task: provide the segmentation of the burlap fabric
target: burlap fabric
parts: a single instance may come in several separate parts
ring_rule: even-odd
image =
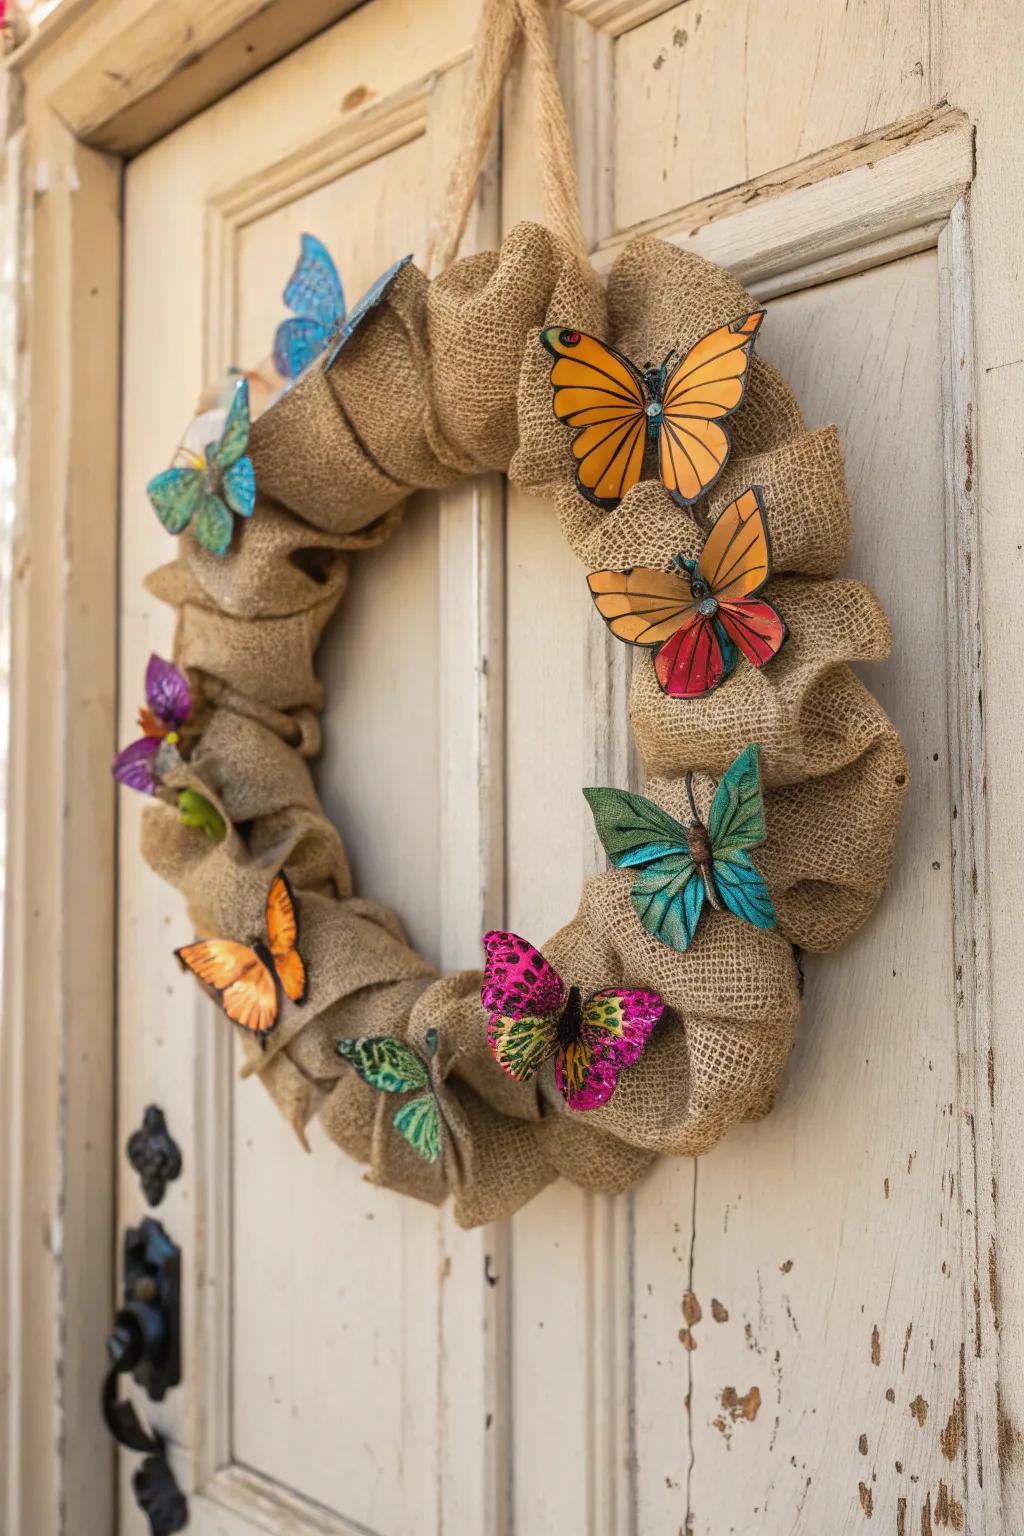
[[[498,251],[458,261],[431,282],[410,264],[326,377],[316,365],[252,427],[259,506],[223,561],[206,554],[186,534],[177,560],[150,577],[150,589],[177,607],[176,661],[188,668],[201,703],[192,758],[173,782],[200,788],[229,822],[228,840],[214,847],[158,803],[144,817],[144,856],[186,896],[197,932],[245,938],[259,932],[270,875],[285,864],[299,896],[311,995],[303,1008],[288,1006],[264,1053],[253,1047],[248,1061],[302,1137],[311,1117],[378,1182],[434,1202],[452,1194],[458,1221],[469,1226],[515,1210],[559,1174],[598,1191],[628,1188],[659,1153],[694,1154],[712,1147],[731,1123],[768,1112],[793,1039],[800,999],[793,948],[832,949],[863,924],[886,881],[908,768],[896,730],[848,664],[887,655],[890,631],[880,605],[859,582],[836,578],[849,546],[849,513],[836,430],[808,432],[785,381],[755,354],[747,400],[733,419],[734,456],[720,483],[691,520],[654,481],[638,485],[613,512],[597,511],[575,491],[568,434],[555,419],[539,327],[554,322],[599,333],[640,361],[661,356],[755,306],[728,274],[665,243],[643,238],[623,249],[604,288],[568,246],[540,225],[517,226]],[[638,1065],[625,1072],[610,1103],[583,1116],[566,1110],[547,1072],[528,1085],[507,1080],[489,1056],[477,971],[442,978],[408,946],[395,916],[354,894],[341,838],[323,815],[309,771],[323,696],[315,671],[316,644],[358,566],[357,552],[394,534],[408,491],[501,469],[546,498],[584,569],[664,564],[700,547],[703,524],[750,482],[763,486],[777,571],[769,592],[791,631],[782,654],[760,673],[741,660],[731,681],[703,701],[673,701],[659,692],[649,653],[634,653],[630,713],[651,796],[678,817],[684,813],[682,775],[695,769],[698,799],[706,809],[715,779],[748,741],[761,744],[770,839],[758,856],[780,918],[770,933],[710,912],[685,955],[666,948],[643,931],[630,905],[630,875],[613,870],[588,882],[575,918],[543,947],[563,976],[585,989],[620,982],[656,987],[670,1008]],[[421,1045],[429,1027],[440,1033],[435,1079],[446,1130],[443,1161],[427,1166],[391,1128],[395,1100],[366,1086],[335,1052],[338,1037],[389,1032]]]

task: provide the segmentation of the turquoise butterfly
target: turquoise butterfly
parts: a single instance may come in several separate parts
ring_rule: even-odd
[[[692,941],[706,899],[716,911],[725,908],[753,926],[766,929],[776,926],[776,915],[767,887],[748,852],[764,843],[767,834],[760,776],[759,746],[749,744],[726,771],[715,790],[706,827],[697,814],[690,772],[685,779],[693,819],[684,826],[643,796],[609,788],[591,788],[583,791],[593,814],[597,832],[611,861],[618,867],[636,870],[631,901],[645,929],[668,947],[684,952]]]
[[[438,1162],[441,1152],[441,1115],[432,1082],[430,1063],[437,1051],[438,1037],[436,1029],[429,1029],[424,1036],[429,1058],[425,1062],[403,1041],[395,1037],[379,1036],[337,1040],[337,1052],[352,1065],[363,1080],[384,1093],[403,1094],[423,1089],[428,1091],[399,1106],[391,1120],[394,1126],[421,1158],[430,1163]]]
[[[254,511],[256,486],[253,464],[246,452],[250,429],[248,380],[244,378],[236,384],[220,439],[208,445],[202,455],[181,450],[190,462],[170,468],[154,477],[147,486],[147,494],[162,524],[171,534],[180,535],[191,522],[197,542],[216,556],[225,556],[233,534],[233,513],[249,518]]]

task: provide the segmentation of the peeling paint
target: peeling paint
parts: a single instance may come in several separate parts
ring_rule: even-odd
[[[923,1427],[927,1419],[929,1408],[928,1402],[919,1393],[909,1405],[911,1414],[916,1421],[919,1427]]]
[[[861,1507],[864,1514],[867,1519],[872,1518],[873,1512],[873,1496],[871,1488],[861,1481],[858,1486],[859,1498]]]
[[[940,1436],[940,1445],[944,1456],[951,1462],[956,1460],[963,1437],[966,1401],[965,1347],[961,1343],[959,1371],[958,1393],[945,1427]]]
[[[753,1423],[756,1419],[762,1403],[760,1389],[755,1385],[741,1396],[733,1386],[727,1386],[722,1389],[719,1399],[723,1412],[712,1420],[712,1425],[722,1433],[728,1445],[731,1439],[733,1426],[742,1421]]]
[[[897,1502],[896,1530],[897,1536],[907,1536],[906,1527],[906,1519],[907,1501],[905,1497],[898,1497]]]
[[[690,1327],[702,1320],[703,1314],[701,1306],[693,1291],[688,1290],[683,1294],[682,1303],[682,1311],[685,1322]]]
[[[931,1518],[931,1498],[930,1493],[927,1493],[921,1515],[921,1536],[933,1536],[933,1530]]]

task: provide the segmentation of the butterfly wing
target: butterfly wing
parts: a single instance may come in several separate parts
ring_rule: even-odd
[[[156,759],[161,747],[161,737],[147,735],[136,740],[116,754],[111,770],[117,782],[146,794],[154,794],[157,786]]]
[[[287,876],[282,869],[275,877],[269,889],[266,906],[266,926],[268,945],[275,969],[286,996],[297,1004],[305,1003],[308,993],[308,979],[305,964],[298,950],[299,926],[297,905]]]
[[[250,428],[250,408],[248,379],[243,376],[235,386],[222,433],[219,439],[207,448],[206,457],[210,466],[222,476],[245,453],[248,443]]]
[[[255,506],[256,484],[254,467],[248,455],[244,455],[223,473],[220,480],[223,498],[231,510],[241,516],[248,517],[252,516]]]
[[[188,720],[192,706],[190,688],[186,677],[176,666],[152,653],[147,666],[145,684],[147,702],[150,709],[162,724],[172,730],[176,730]]]
[[[221,497],[204,489],[199,497],[193,520],[193,531],[197,542],[214,555],[225,556],[230,545],[234,527],[231,513]]]
[[[585,788],[583,793],[593,814],[596,830],[608,856],[618,868],[637,867],[689,848],[687,829],[653,802],[641,795],[612,788]]]
[[[323,351],[333,330],[312,319],[293,317],[280,322],[275,331],[273,355],[275,370],[284,378],[293,380],[301,375],[312,361]]]
[[[664,484],[678,504],[687,507],[713,487],[725,466],[732,444],[723,420],[737,409],[745,393],[753,343],[765,313],[759,309],[715,330],[701,339],[672,371],[663,389],[659,442],[659,471]]]
[[[336,1048],[339,1054],[351,1064],[363,1080],[380,1091],[390,1093],[404,1093],[428,1087],[430,1080],[428,1066],[405,1042],[395,1037],[381,1036],[370,1036],[338,1040]]]
[[[485,971],[481,994],[482,1006],[489,1012],[498,1012],[521,1018],[552,1013],[561,1009],[565,996],[564,984],[556,971],[530,942],[513,933],[494,930],[484,935]]]
[[[571,449],[577,461],[576,481],[578,489],[592,504],[613,508],[641,478],[647,430],[647,396],[641,375],[629,359],[588,334],[556,326],[541,331],[540,340],[555,360],[550,373],[555,416],[576,430]]]
[[[634,989],[606,989],[593,995],[584,1003],[580,1038],[557,1052],[555,1060],[556,1084],[571,1109],[583,1111],[598,1107],[611,1097],[621,1071],[638,1060],[652,1031],[664,1012],[664,1003],[657,992]]]
[[[500,1013],[491,1014],[488,1021],[487,1032],[488,1043],[494,1059],[508,1076],[520,1081],[528,1081],[555,1051],[558,1045],[557,1012],[544,1014],[512,1016]]]
[[[398,259],[380,276],[355,305],[340,327],[338,335],[323,364],[323,372],[328,372],[347,343],[358,330],[368,315],[382,303],[399,273],[412,259],[411,254]]]
[[[672,697],[689,698],[701,697],[713,691],[734,668],[736,656],[732,643],[712,619],[697,611],[688,622],[671,636],[655,657],[655,673],[663,692]]]
[[[216,994],[228,1018],[260,1039],[261,1046],[278,1021],[279,1010],[277,989],[271,971],[256,952],[247,945],[223,939],[213,939],[186,946],[175,951],[181,965],[193,972],[206,988]]]
[[[415,1098],[399,1107],[393,1117],[393,1125],[420,1157],[429,1163],[437,1162],[441,1153],[441,1123],[438,1105],[432,1093]]]
[[[621,572],[605,570],[588,575],[588,585],[598,611],[616,637],[636,646],[663,646],[682,627],[698,616],[688,580],[676,573],[638,567]]]
[[[297,316],[318,322],[326,330],[333,330],[345,317],[345,303],[343,286],[334,261],[326,247],[318,238],[305,232],[301,237],[299,258],[283,293],[283,302]]]
[[[698,561],[698,571],[719,604],[717,622],[729,639],[756,668],[763,665],[778,653],[787,636],[786,624],[771,604],[756,597],[772,573],[770,538],[760,488],[750,487],[722,510],[706,541]]]
[[[644,928],[663,944],[680,952],[685,951],[692,940],[703,908],[706,893],[703,879],[688,852],[681,851],[652,862],[638,871],[634,881],[631,896],[632,904]]]
[[[723,902],[737,916],[757,927],[775,927],[776,915],[766,884],[750,858],[748,850],[761,846],[767,835],[760,771],[759,747],[752,743],[736,758],[723,775],[716,789],[708,817],[708,836],[712,849],[714,882]]]
[[[203,471],[185,466],[175,466],[162,472],[151,479],[146,488],[149,499],[161,523],[168,532],[174,535],[180,535],[190,523],[205,492]]]
[[[593,813],[598,836],[615,866],[636,870],[630,899],[645,929],[667,946],[684,951],[692,938],[704,900],[704,884],[690,854],[687,829],[646,797],[610,788],[583,790]]]

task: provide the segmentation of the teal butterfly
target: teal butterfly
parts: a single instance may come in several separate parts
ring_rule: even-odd
[[[419,1156],[429,1163],[437,1162],[441,1153],[441,1115],[432,1082],[430,1063],[436,1053],[438,1041],[437,1030],[429,1029],[424,1037],[429,1059],[425,1062],[403,1041],[394,1037],[380,1036],[338,1040],[336,1048],[339,1054],[351,1064],[363,1080],[384,1093],[403,1094],[424,1089],[428,1090],[398,1107],[391,1122]]]
[[[221,436],[200,454],[180,450],[190,462],[176,465],[152,478],[146,491],[161,523],[171,534],[180,535],[191,523],[197,542],[216,556],[225,556],[233,534],[233,513],[249,518],[254,511],[256,486],[253,464],[246,452],[250,429],[248,380],[243,377],[235,387]]]
[[[700,820],[694,799],[691,773],[685,779],[693,819],[684,826],[645,797],[610,788],[584,789],[598,834],[610,859],[617,867],[636,870],[631,901],[645,929],[668,947],[684,952],[692,941],[706,899],[715,910],[727,909],[753,926],[766,929],[776,926],[776,914],[766,885],[748,852],[764,843],[767,834],[760,776],[759,746],[749,744],[729,767],[716,788],[706,826]]]

